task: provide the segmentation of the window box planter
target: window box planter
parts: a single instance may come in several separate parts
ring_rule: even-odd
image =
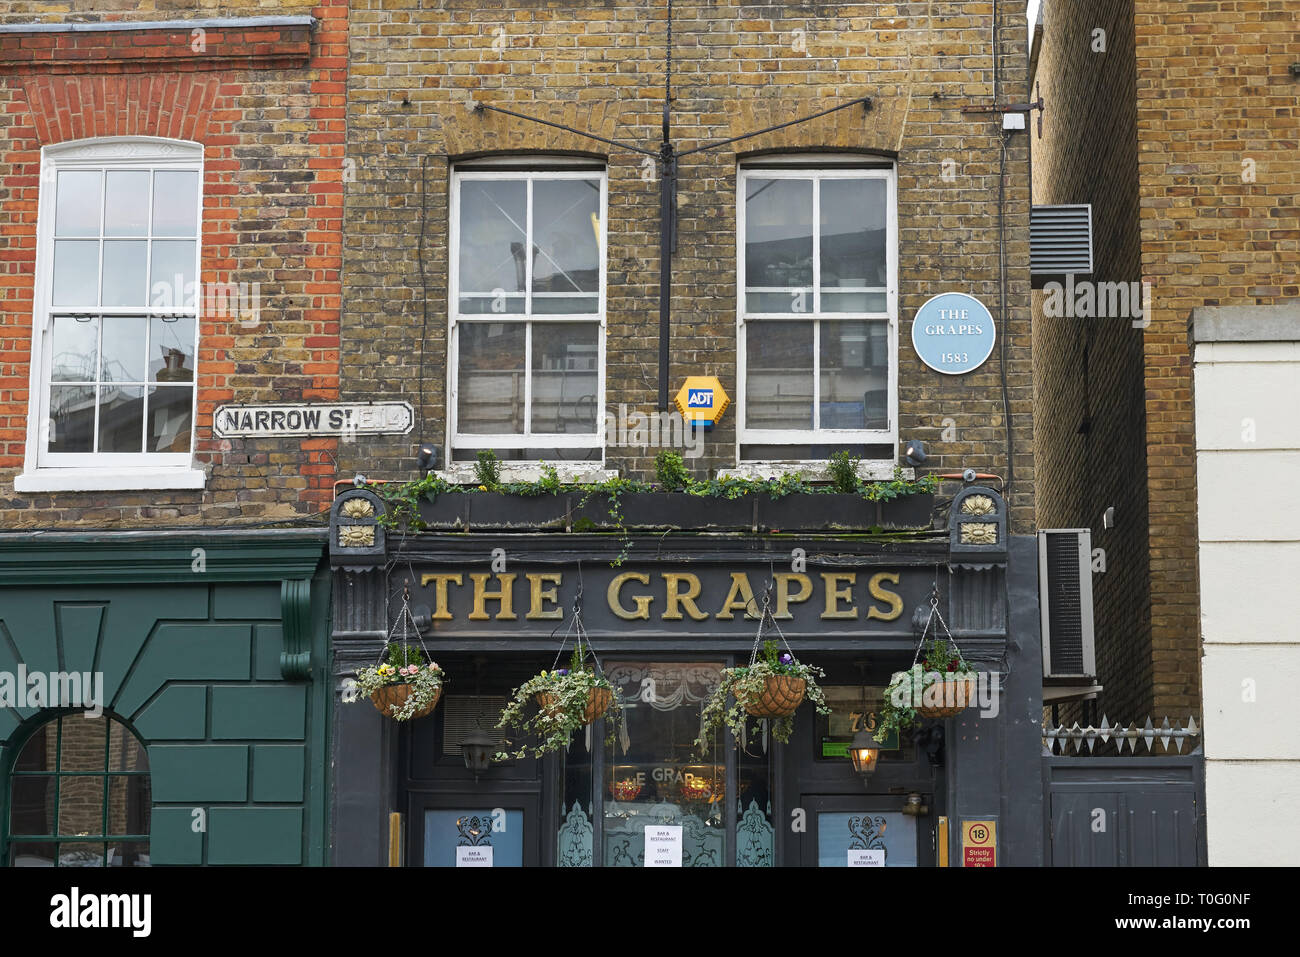
[[[832,493],[800,494],[795,493],[773,500],[770,496],[759,496],[759,528],[768,531],[803,531],[866,529],[878,524],[877,503],[869,501],[856,494]]]
[[[878,502],[880,512],[879,525],[884,528],[895,529],[922,529],[931,527],[935,495],[921,492]]]
[[[493,492],[471,491],[456,496],[467,501],[467,527],[471,530],[562,530],[566,527],[575,499],[573,495],[566,493],[545,493],[534,496]]]
[[[468,512],[470,495],[461,493],[444,493],[431,500],[424,498],[418,502],[418,513],[420,521],[428,530],[441,531],[465,531],[468,527]]]
[[[930,527],[934,495],[921,493],[875,502],[856,494],[834,493],[795,494],[774,499],[759,495],[759,528],[768,531],[818,531],[865,530],[875,527],[890,529],[913,529]]]
[[[755,496],[747,495],[732,499],[675,492],[636,492],[622,494],[618,501],[618,509],[622,515],[622,528],[674,528],[718,531],[749,530],[753,527]],[[584,506],[575,509],[574,519],[575,525],[583,519],[589,520],[596,529],[608,530],[619,529],[619,521],[611,513],[611,504],[609,495],[597,492],[591,494]]]

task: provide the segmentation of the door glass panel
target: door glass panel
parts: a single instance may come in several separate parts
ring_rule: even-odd
[[[774,867],[774,830],[772,816],[770,765],[762,745],[762,732],[759,721],[750,720],[747,741],[748,747],[737,750],[737,773],[738,781],[736,865],[742,867]]]
[[[859,859],[861,851],[879,851],[883,853],[884,867],[917,866],[917,843],[916,818],[897,812],[872,812],[822,812],[817,815],[817,825],[819,866],[847,867],[851,855]]]
[[[726,863],[725,821],[726,807],[724,754],[715,738],[707,758],[694,754],[694,742],[699,733],[701,706],[720,679],[721,664],[624,662],[611,665],[607,671],[624,707],[625,733],[607,751],[604,788],[604,866],[645,866],[645,840],[647,827],[681,826],[681,863],[683,867],[722,866]]]
[[[482,866],[505,867],[521,867],[523,863],[523,810],[506,809],[503,818],[499,812],[495,818],[491,808],[457,810],[425,810],[424,867]]]

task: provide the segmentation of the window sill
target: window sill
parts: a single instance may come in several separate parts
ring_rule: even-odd
[[[196,490],[205,488],[207,476],[204,471],[190,468],[164,468],[129,470],[50,468],[20,474],[14,477],[14,492],[109,491],[163,490]]]
[[[831,477],[827,463],[823,460],[799,462],[758,462],[742,463],[732,468],[719,470],[718,478],[737,478],[751,480],[763,480],[801,473],[804,479],[811,482],[830,482]],[[864,481],[890,481],[894,479],[895,462],[890,461],[859,462],[857,470],[858,477]],[[900,473],[901,477],[910,480],[915,479],[915,469],[905,466]]]
[[[560,481],[565,484],[597,484],[619,476],[618,470],[603,468],[586,463],[572,465],[554,464]],[[520,464],[500,463],[500,479],[501,483],[518,482],[535,482],[543,478],[542,463]],[[467,463],[431,473],[451,485],[479,485],[472,465]]]

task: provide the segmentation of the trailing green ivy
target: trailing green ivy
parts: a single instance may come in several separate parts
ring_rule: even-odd
[[[621,565],[630,551],[631,542],[623,521],[622,496],[631,493],[657,492],[734,500],[750,495],[766,495],[775,501],[793,494],[829,494],[841,492],[851,475],[855,481],[852,491],[869,501],[887,501],[915,494],[935,494],[939,484],[936,476],[927,475],[915,480],[904,478],[898,466],[891,481],[865,481],[856,477],[856,459],[846,453],[831,466],[835,481],[831,484],[811,484],[800,471],[765,479],[750,479],[737,477],[693,479],[682,463],[679,453],[661,452],[656,459],[657,484],[618,477],[587,484],[563,483],[553,465],[542,466],[542,476],[535,481],[500,483],[499,464],[491,451],[481,451],[474,468],[478,486],[455,485],[433,474],[409,483],[372,484],[365,486],[386,502],[387,510],[377,521],[386,528],[420,531],[426,527],[419,517],[420,502],[435,502],[440,495],[489,492],[526,497],[581,492],[580,509],[601,496],[623,544],[613,566]],[[591,530],[580,526],[575,522],[575,531]]]

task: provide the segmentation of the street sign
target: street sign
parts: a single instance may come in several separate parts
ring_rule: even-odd
[[[996,822],[992,820],[966,821],[962,822],[962,867],[996,867]]]

